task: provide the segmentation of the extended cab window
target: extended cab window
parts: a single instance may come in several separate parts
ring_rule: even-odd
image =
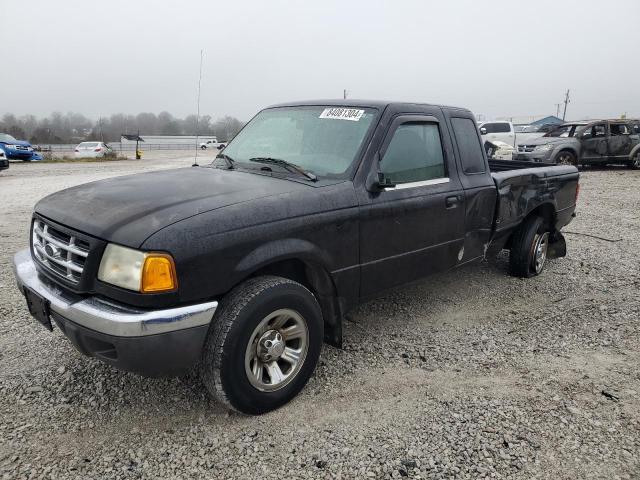
[[[455,137],[460,153],[462,166],[465,174],[472,174],[485,172],[485,163],[481,144],[478,137],[476,126],[470,118],[463,118],[453,117],[451,120]]]
[[[407,123],[401,125],[396,129],[384,155],[381,161],[380,168],[385,177],[394,183],[405,183],[418,182],[445,177],[444,158],[438,125],[431,123]]]

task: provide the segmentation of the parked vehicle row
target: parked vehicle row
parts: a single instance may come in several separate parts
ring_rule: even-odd
[[[508,248],[510,269],[514,276],[529,277],[541,274],[548,259],[567,254],[561,229],[573,219],[577,200],[579,173],[574,166],[550,166],[532,162],[488,161],[473,114],[466,109],[418,104],[344,100],[331,102],[300,102],[273,106],[258,113],[208,166],[158,171],[103,180],[54,193],[37,203],[32,219],[30,248],[15,254],[15,274],[32,316],[50,330],[54,322],[80,351],[121,369],[152,376],[180,374],[199,364],[202,380],[211,394],[228,407],[248,414],[261,414],[287,403],[304,387],[316,367],[323,340],[338,347],[342,345],[342,322],[346,312],[362,301],[424,276],[475,262]]]
[[[631,168],[640,168],[640,120],[597,120],[585,122],[573,122],[564,124],[541,137],[519,145],[513,159],[530,162],[568,164],[577,166],[619,164],[626,165]]]

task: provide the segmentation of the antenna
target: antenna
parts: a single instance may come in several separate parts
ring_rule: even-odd
[[[199,126],[200,104],[201,81],[202,73],[203,50],[201,48],[200,53],[200,62],[199,75],[197,97],[197,105],[196,128],[196,132],[195,155],[194,162],[191,166],[195,167],[199,166],[197,159],[198,155],[199,144]]]

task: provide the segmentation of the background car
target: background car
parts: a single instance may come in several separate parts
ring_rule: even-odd
[[[4,151],[5,150],[0,149],[0,171],[4,170],[9,168],[9,162]]]
[[[29,142],[15,139],[13,136],[5,133],[0,133],[0,147],[4,152],[8,160],[13,159],[26,161],[41,160],[42,158],[39,154],[35,152],[33,148]]]
[[[76,146],[75,151],[75,158],[99,158],[111,155],[114,153],[110,146],[103,142],[83,142]]]
[[[210,148],[216,148],[219,150],[225,147],[226,146],[226,142],[218,142],[217,139],[213,139],[215,140],[208,140],[205,142],[200,143],[200,148],[204,150]]]

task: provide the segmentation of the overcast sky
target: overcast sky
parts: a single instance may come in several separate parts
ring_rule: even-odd
[[[345,87],[350,97],[440,103],[466,107],[488,117],[554,114],[568,87],[572,90],[567,118],[631,115],[640,117],[640,1],[453,1],[375,1],[317,0],[295,1],[134,1],[0,0],[0,53],[3,60],[0,73],[0,113],[47,115],[53,111],[75,111],[94,118],[108,114],[168,111],[179,117],[195,112],[200,49],[204,49],[201,112],[217,117],[228,114],[246,120],[261,107],[278,102],[301,99],[340,98]]]

